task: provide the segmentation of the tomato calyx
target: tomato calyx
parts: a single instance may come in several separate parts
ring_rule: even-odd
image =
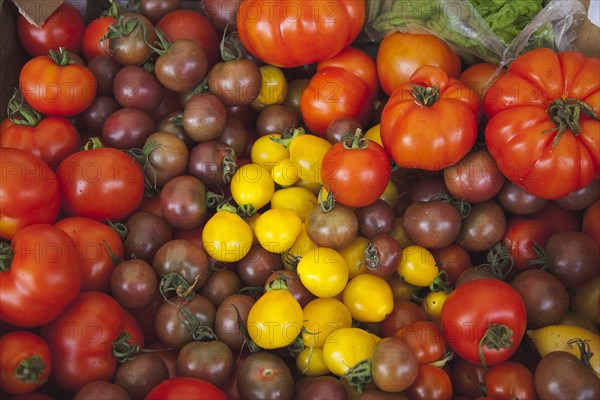
[[[433,280],[429,287],[430,292],[442,291],[448,295],[452,290],[452,288],[448,281],[448,275],[445,270],[441,270],[437,276]]]
[[[155,31],[159,41],[155,41],[155,45],[147,44],[154,52],[160,56],[167,52],[171,47],[173,42],[171,40],[161,29],[155,28]]]
[[[205,199],[207,206],[208,209],[216,209],[220,204],[224,202],[225,198],[222,194],[218,194],[211,191],[207,191],[205,195]]]
[[[15,371],[15,377],[20,381],[24,383],[28,383],[41,384],[45,383],[47,379],[40,380],[40,377],[45,369],[46,365],[40,356],[36,354],[26,359],[21,360],[18,365],[17,369]]]
[[[305,129],[301,128],[292,128],[281,134],[279,138],[273,136],[269,136],[270,140],[281,145],[287,149],[290,145],[293,140],[298,137],[306,134]]]
[[[9,271],[14,255],[14,250],[7,242],[2,242],[0,245],[0,272],[4,272]]]
[[[117,1],[111,1],[111,5],[105,10],[101,13],[102,18],[103,17],[110,17],[117,18],[121,13],[121,7],[119,2]]]
[[[331,191],[327,191],[327,195],[325,199],[323,199],[323,191],[320,191],[319,196],[319,202],[321,210],[325,213],[332,211],[335,206],[335,199],[334,195]]]
[[[442,368],[449,362],[454,358],[455,354],[453,351],[449,351],[445,353],[443,358],[439,360],[428,363],[428,365],[430,365],[438,368]]]
[[[431,197],[431,200],[441,201],[449,204],[456,208],[460,215],[462,220],[466,219],[469,215],[471,211],[471,204],[461,199],[457,199],[454,197],[446,193],[440,193]]]
[[[104,36],[100,39],[100,43],[104,44],[103,42],[107,40],[116,39],[129,36],[137,29],[141,29],[143,35],[144,41],[146,41],[146,44],[150,46],[147,42],[147,30],[145,25],[139,16],[127,17],[123,15],[119,15],[116,20],[114,24],[108,26],[108,30]]]
[[[419,104],[423,106],[430,107],[438,101],[440,94],[440,88],[437,86],[426,87],[414,84],[410,93]]]
[[[170,292],[175,292],[179,299],[186,301],[191,300],[195,295],[195,287],[200,277],[199,273],[194,279],[194,283],[190,283],[177,272],[173,272],[163,276],[160,281],[159,286],[159,291],[165,301],[171,301],[168,300]]]
[[[508,326],[500,324],[489,324],[488,328],[479,343],[478,348],[479,356],[481,364],[484,368],[487,368],[483,351],[484,346],[488,349],[500,350],[512,347],[511,339],[512,339],[514,332]]]
[[[24,100],[19,90],[16,89],[9,101],[7,115],[10,120],[16,125],[35,127],[42,119],[42,114],[35,110],[28,104]]]
[[[228,28],[234,22],[229,22],[226,26],[224,30],[222,38],[220,42],[220,47],[221,57],[225,62],[230,61],[241,59],[243,56],[243,52],[241,42],[238,35],[237,31],[235,30],[229,33],[228,32]]]
[[[380,261],[375,246],[370,242],[365,249],[364,254],[364,258],[362,263],[358,263],[355,268],[358,270],[364,265],[371,271],[377,271],[380,265]]]
[[[365,359],[355,364],[342,375],[342,379],[345,379],[351,387],[359,393],[363,393],[366,388],[367,384],[372,381],[372,367],[371,360]]]
[[[58,50],[50,49],[47,53],[48,57],[56,64],[59,66],[65,66],[76,63],[70,55],[67,49],[63,47],[59,47]]]
[[[588,341],[579,338],[575,338],[568,341],[567,345],[571,346],[576,345],[580,352],[580,360],[584,366],[588,368],[593,370],[591,363],[591,359],[594,354],[591,350],[591,347]]]
[[[365,138],[363,134],[361,128],[355,130],[354,134],[349,133],[342,139],[343,147],[348,150],[355,149],[364,149],[368,148],[369,144],[369,139]]]
[[[206,325],[195,316],[192,313],[185,305],[182,304],[178,306],[179,310],[183,315],[186,329],[195,341],[209,341],[218,340],[218,339],[214,331],[211,327]]]
[[[480,265],[489,267],[494,275],[500,280],[504,280],[512,270],[514,262],[509,250],[503,243],[498,243],[488,251],[486,258],[487,264]]]
[[[123,331],[118,337],[115,341],[110,343],[112,346],[112,354],[118,362],[123,363],[126,361],[134,359],[139,353],[143,351],[139,345],[129,343],[129,333]]]
[[[599,122],[600,118],[595,112],[591,106],[578,99],[572,98],[566,98],[564,99],[557,99],[552,102],[548,109],[548,113],[552,121],[556,124],[555,128],[544,131],[544,133],[549,132],[557,132],[553,142],[553,147],[556,147],[564,131],[568,129],[576,136],[581,132],[581,128],[579,120],[582,113],[588,117]]]
[[[156,172],[154,167],[149,159],[150,154],[155,150],[161,147],[162,145],[156,141],[147,142],[142,149],[136,148],[125,150],[125,153],[134,159],[140,166],[144,174],[145,188],[145,195],[148,197],[154,197],[158,195],[158,191],[156,181]]]
[[[113,229],[121,239],[121,240],[125,240],[128,234],[128,230],[127,226],[123,223],[119,222],[114,224],[111,220],[107,219],[106,221],[107,225]]]
[[[222,176],[223,180],[226,184],[230,183],[233,176],[237,169],[237,164],[235,160],[235,153],[232,147],[227,147],[228,151],[226,155],[223,157],[222,162],[223,175]]]

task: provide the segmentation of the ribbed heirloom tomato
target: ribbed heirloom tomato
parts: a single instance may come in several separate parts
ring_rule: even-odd
[[[416,168],[428,170],[438,170],[443,169],[459,161],[474,144],[477,136],[477,123],[481,110],[480,101],[476,94],[457,80],[448,76],[440,67],[424,66],[415,71],[408,82],[401,85],[393,92],[382,113],[380,126],[382,143],[397,165],[406,168]]]
[[[525,53],[515,59],[502,77],[491,86],[484,98],[485,112],[490,119],[485,128],[485,138],[488,150],[496,161],[501,172],[510,180],[536,196],[548,199],[557,199],[584,187],[600,175],[600,78],[598,74],[600,67],[600,58],[586,57],[580,53],[571,51],[557,53],[548,48],[539,48]]]
[[[280,67],[293,67],[308,64],[330,58],[352,43],[361,31],[365,19],[366,5],[365,0],[337,0],[331,1],[309,0],[302,1],[288,0],[275,2],[268,0],[244,0],[241,4],[236,17],[236,24],[242,44],[254,56],[269,64]]]

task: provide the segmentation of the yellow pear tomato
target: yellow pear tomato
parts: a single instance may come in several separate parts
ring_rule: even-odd
[[[415,245],[410,245],[403,249],[402,256],[397,271],[404,279],[408,283],[417,286],[424,287],[428,287],[439,273],[439,270],[432,254],[429,250],[421,246]]]
[[[252,245],[253,239],[253,233],[251,227],[239,215],[235,213],[235,208],[230,205],[231,209],[222,209],[216,212],[206,223],[202,231],[202,240],[204,248],[208,254],[216,260],[230,263],[238,261],[247,255]]]
[[[370,358],[372,350],[376,343],[374,335],[360,328],[342,328],[332,333],[327,339],[323,348],[323,356],[327,367],[334,375],[341,376],[349,369],[359,362]]]
[[[286,209],[295,212],[304,223],[309,212],[317,202],[317,197],[307,189],[293,186],[291,187],[279,189],[275,191],[271,199],[271,209]]]
[[[300,177],[301,172],[299,164],[293,161],[288,158],[280,161],[273,165],[271,171],[274,182],[279,185],[285,187],[291,186],[297,182]]]
[[[268,349],[275,349],[285,347],[294,342],[301,332],[303,321],[303,316],[302,307],[288,290],[282,289],[276,289],[265,292],[254,304],[249,311],[247,322],[247,328],[248,334],[252,341],[261,348]]]
[[[428,318],[430,320],[435,322],[440,320],[442,308],[448,296],[448,294],[443,291],[429,291],[425,296],[421,306]]]
[[[258,164],[254,163],[249,163],[237,169],[233,176],[230,184],[231,194],[233,199],[239,206],[251,208],[256,211],[268,204],[274,192],[274,183],[272,180],[270,172]]]
[[[381,322],[392,312],[394,304],[393,292],[389,284],[382,278],[373,274],[368,273],[358,275],[349,281],[343,292],[343,302],[348,308],[353,318],[360,322]]]
[[[283,160],[289,159],[290,155],[289,150],[284,146],[273,140],[274,139],[281,139],[281,134],[272,134],[258,137],[252,145],[250,152],[250,157],[252,162],[260,165],[270,171],[271,171],[274,165]]]
[[[371,241],[362,236],[356,236],[352,243],[339,251],[346,261],[348,267],[350,280],[360,274],[367,273],[367,266],[364,262],[365,255],[365,251]]]
[[[320,178],[322,160],[325,154],[332,145],[332,144],[325,139],[311,134],[302,134],[293,138],[289,146],[290,155],[290,159],[300,165],[300,178],[308,182],[315,183],[321,183],[321,176]]]
[[[260,91],[258,96],[251,104],[252,108],[258,111],[269,105],[282,103],[286,97],[288,88],[287,81],[282,70],[275,66],[266,64],[259,68],[262,78]]]
[[[328,374],[330,372],[325,363],[323,355],[323,349],[315,347],[311,348],[306,346],[301,352],[297,354],[295,359],[297,368],[303,375],[310,376],[320,376]]]
[[[318,247],[303,255],[298,265],[297,270],[298,275],[303,285],[313,294],[318,297],[333,297],[342,292],[348,281],[348,268],[346,262],[341,254],[332,248],[324,247]]]
[[[340,301],[335,298],[317,298],[312,300],[304,306],[303,310],[304,322],[304,329],[302,334],[304,346],[323,347],[328,336],[335,331],[342,328],[348,328],[352,326],[352,317],[347,307]]]
[[[269,209],[262,214],[257,218],[254,232],[261,246],[266,250],[273,253],[280,253],[287,252],[295,242],[302,229],[302,222],[300,218],[297,214],[290,210],[280,209]]]

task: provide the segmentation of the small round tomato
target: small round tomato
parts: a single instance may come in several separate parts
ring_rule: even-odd
[[[46,382],[52,370],[50,350],[46,342],[36,334],[26,331],[13,331],[0,338],[0,386],[4,392],[15,395],[25,394],[34,391]]]
[[[444,369],[428,364],[419,365],[418,375],[412,385],[404,392],[410,399],[419,400],[448,400],[452,399],[453,388],[451,380],[448,374]]]
[[[227,400],[228,398],[224,392],[216,386],[205,380],[189,377],[175,376],[163,381],[153,388],[144,399],[149,400],[178,400],[185,399],[208,400]]]
[[[283,209],[269,209],[263,213],[258,217],[254,228],[254,232],[261,246],[266,250],[273,253],[282,253],[288,251],[295,241],[302,229],[302,222],[299,216],[294,211]]]
[[[364,261],[365,257],[365,251],[371,241],[362,236],[356,236],[352,243],[339,251],[347,262],[350,280],[360,274],[367,273],[367,265]]]
[[[94,19],[87,25],[83,33],[82,42],[82,49],[84,57],[88,62],[98,55],[105,55],[109,53],[108,45],[108,41],[102,40],[107,33],[110,27],[115,21],[118,11],[118,2],[112,2],[107,14]]]
[[[306,347],[297,354],[295,359],[297,368],[303,375],[310,376],[320,376],[328,374],[330,372],[325,363],[322,347]]]
[[[231,180],[230,187],[233,200],[241,207],[248,207],[250,212],[257,211],[269,203],[274,192],[274,183],[268,170],[256,163],[250,163],[244,165],[236,170]]]
[[[45,162],[26,151],[15,148],[0,148],[0,172],[2,179],[2,185],[0,185],[0,238],[11,239],[21,229],[29,225],[39,223],[50,223],[54,222],[59,212],[60,205],[59,186],[56,175]]]
[[[393,294],[390,285],[382,278],[372,274],[360,274],[349,281],[343,292],[343,301],[350,311],[353,318],[360,322],[381,322],[392,312],[394,304]]]
[[[235,208],[223,206],[206,222],[202,231],[202,243],[208,255],[219,261],[230,262],[234,262],[238,261],[247,255],[252,245],[253,239],[253,233],[251,227],[235,212]]]
[[[272,289],[263,294],[254,304],[249,311],[247,322],[247,328],[249,336],[255,344],[264,349],[275,349],[285,347],[293,343],[301,332],[303,323],[303,315],[302,308],[298,302],[287,289]]]
[[[256,99],[251,104],[254,109],[259,110],[269,105],[276,104],[281,104],[287,95],[287,81],[281,69],[275,66],[266,64],[259,68],[262,78],[260,91]]]
[[[326,247],[318,247],[303,255],[297,267],[297,272],[303,285],[312,293],[316,296],[321,297],[332,297],[336,296],[343,291],[348,281],[348,267],[342,255],[334,249]]]
[[[487,396],[496,399],[513,399],[526,400],[538,398],[534,383],[534,377],[532,372],[522,364],[512,361],[508,361],[492,367],[488,371],[485,377],[485,385]]]
[[[316,205],[318,201],[316,196],[306,188],[293,186],[294,187],[283,188],[275,191],[271,199],[271,209],[283,209],[290,210],[296,213],[303,223],[304,222],[310,210]]]
[[[421,305],[427,316],[431,321],[437,321],[440,319],[443,306],[448,296],[448,294],[443,291],[429,291],[425,296]]]
[[[312,300],[304,306],[303,311],[304,322],[302,335],[305,346],[318,348],[323,347],[328,336],[335,331],[344,328],[348,328],[352,326],[352,317],[347,307],[340,301],[335,298],[317,298]]]
[[[297,264],[302,256],[312,250],[316,249],[317,245],[308,237],[305,227],[304,222],[302,225],[302,229],[296,240],[287,252],[283,258],[284,267],[290,269],[296,268]]]
[[[435,277],[440,273],[433,256],[429,250],[421,246],[415,245],[410,245],[403,249],[402,257],[398,266],[397,270],[407,283],[417,286],[426,287],[430,285]]]
[[[279,162],[290,158],[290,154],[289,149],[276,141],[281,139],[281,134],[275,134],[260,136],[252,145],[250,152],[251,161],[265,168],[270,171],[272,170],[273,166]]]
[[[323,355],[327,368],[334,374],[341,377],[346,371],[359,362],[365,360],[370,359],[373,348],[377,342],[376,338],[371,333],[359,328],[343,328],[333,332],[327,338],[323,347]]]
[[[415,321],[403,325],[393,336],[399,338],[410,346],[419,364],[427,364],[441,360],[445,356],[447,349],[446,341],[440,329],[434,322],[428,321]]]
[[[300,165],[301,172],[300,179],[310,183],[321,183],[321,169],[322,161],[324,156],[332,144],[323,138],[309,134],[301,134],[293,139],[289,145],[290,159]]]
[[[271,171],[274,182],[279,185],[285,187],[290,186],[297,182],[300,177],[301,172],[299,164],[287,158],[287,159],[282,160],[273,165]]]

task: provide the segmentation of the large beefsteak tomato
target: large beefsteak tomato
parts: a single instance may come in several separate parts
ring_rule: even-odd
[[[485,112],[490,119],[486,126],[485,137],[488,150],[497,162],[502,173],[510,180],[534,195],[548,199],[557,199],[582,188],[599,176],[600,162],[600,58],[586,57],[579,52],[567,51],[558,53],[546,48],[538,48],[522,54],[512,62],[503,76],[490,87],[484,98]]]

